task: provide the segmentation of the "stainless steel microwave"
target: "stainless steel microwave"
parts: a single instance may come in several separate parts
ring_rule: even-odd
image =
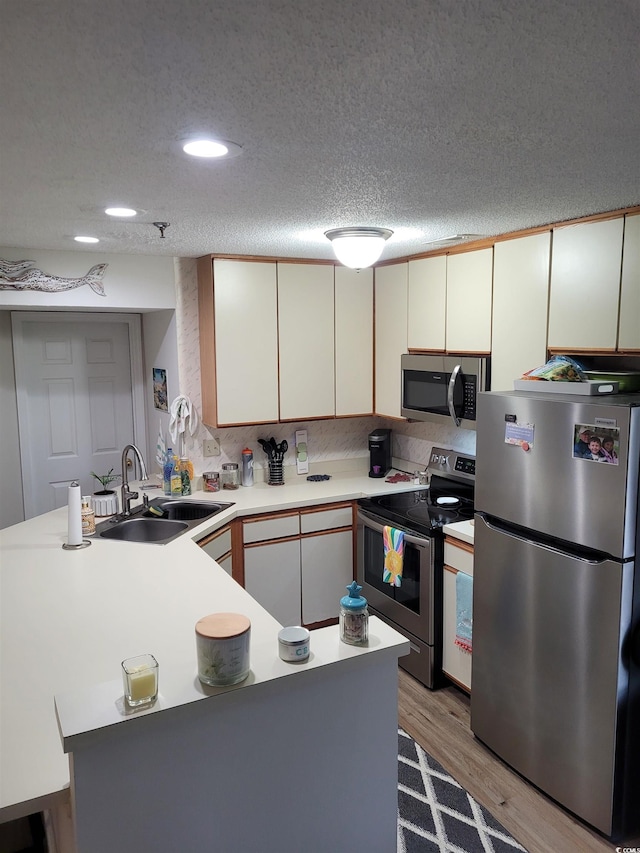
[[[401,358],[401,413],[405,418],[453,424],[457,427],[475,429],[477,393],[490,389],[490,357],[462,357],[438,355],[404,354]]]

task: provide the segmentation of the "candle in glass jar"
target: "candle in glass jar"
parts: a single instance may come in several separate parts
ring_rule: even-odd
[[[122,662],[125,698],[127,703],[131,706],[135,706],[155,700],[158,692],[158,664],[153,655],[141,655]]]

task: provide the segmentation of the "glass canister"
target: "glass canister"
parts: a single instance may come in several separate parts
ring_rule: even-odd
[[[220,477],[219,472],[215,471],[203,472],[203,488],[205,492],[218,492],[220,489]]]
[[[96,527],[95,516],[95,512],[91,505],[91,500],[90,496],[82,496],[81,501],[81,513],[82,535],[86,536],[95,534]]]
[[[240,484],[239,471],[239,467],[237,463],[226,463],[222,465],[222,471],[221,480],[223,489],[238,489]]]
[[[368,640],[368,613],[367,600],[359,594],[363,588],[354,581],[346,587],[348,595],[341,598],[339,622],[340,632],[340,639],[347,644],[357,645],[366,644]]]
[[[224,686],[236,684],[247,678],[250,670],[250,632],[251,624],[249,618],[239,613],[220,612],[211,614],[200,619],[195,625],[198,669],[198,678],[202,683],[214,686]]]

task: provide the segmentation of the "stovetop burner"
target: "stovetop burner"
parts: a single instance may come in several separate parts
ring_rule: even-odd
[[[429,466],[432,475],[429,489],[400,492],[358,500],[360,506],[373,512],[389,524],[414,530],[420,533],[431,534],[446,524],[473,518],[474,507],[475,459],[466,455],[434,448]],[[445,505],[439,505],[439,498]]]

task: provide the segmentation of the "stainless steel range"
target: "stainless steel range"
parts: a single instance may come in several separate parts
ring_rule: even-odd
[[[443,525],[474,517],[475,457],[455,451],[433,448],[427,468],[431,476],[429,488],[377,496],[358,500],[357,547],[357,578],[369,603],[369,609],[409,639],[411,646],[410,654],[400,659],[400,665],[430,689],[439,686],[441,679],[442,645]],[[401,530],[405,536],[401,586],[393,586],[383,581],[384,567],[383,530],[385,526]]]

